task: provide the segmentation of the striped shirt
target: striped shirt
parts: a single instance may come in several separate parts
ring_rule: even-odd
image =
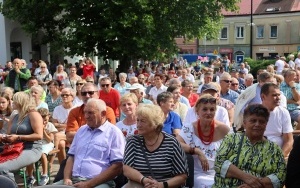
[[[155,177],[152,177],[158,181],[166,181],[171,178],[177,175],[186,173],[187,175],[188,170],[186,156],[178,141],[172,136],[163,132],[164,137],[163,140],[158,148],[151,153],[145,146],[145,142],[143,137],[139,135],[134,136],[129,139],[126,145],[125,150],[125,154],[124,158],[123,163],[137,170],[141,173],[146,177],[151,176],[150,168],[148,166],[143,153],[144,153],[141,147],[140,142],[141,141],[144,148],[152,170]]]

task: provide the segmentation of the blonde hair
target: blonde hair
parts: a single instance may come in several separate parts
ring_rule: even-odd
[[[18,92],[14,94],[13,98],[13,102],[19,104],[20,108],[19,110],[18,108],[18,116],[19,114],[18,122],[21,122],[29,112],[34,111],[35,111],[36,105],[34,98],[29,94],[24,92]]]
[[[155,128],[157,132],[161,132],[162,128],[163,128],[163,124],[165,120],[165,118],[164,114],[162,110],[159,106],[151,104],[140,104],[138,107],[136,112],[136,116],[140,116],[143,117],[149,121],[151,127],[155,127]]]
[[[132,100],[132,102],[134,102],[137,106],[138,104],[138,100],[137,96],[133,93],[129,93],[125,94],[125,95],[121,97],[120,102],[120,106],[121,106],[123,102],[130,100]]]
[[[45,66],[47,69],[47,65],[44,61],[40,60],[39,59],[39,63],[40,67]]]
[[[30,89],[31,91],[34,90],[38,91],[41,96],[42,96],[42,95],[44,91],[43,87],[39,85],[34,85],[36,86],[32,86]]]

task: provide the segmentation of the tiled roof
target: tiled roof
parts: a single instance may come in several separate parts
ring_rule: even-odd
[[[300,11],[300,0],[252,0],[253,2],[253,14],[259,14],[276,13],[285,12],[296,11]],[[238,4],[239,9],[238,12],[230,12],[223,10],[222,12],[224,16],[246,15],[248,15],[251,13],[250,6],[251,8],[251,0],[241,0]],[[276,11],[267,11],[265,10],[270,9],[274,9],[278,8],[280,10]]]

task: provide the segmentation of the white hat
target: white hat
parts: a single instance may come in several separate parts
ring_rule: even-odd
[[[144,92],[145,88],[145,87],[140,84],[136,83],[133,84],[128,88],[125,90],[137,90],[135,89],[143,90]]]

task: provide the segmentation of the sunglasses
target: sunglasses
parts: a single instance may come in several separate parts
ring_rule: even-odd
[[[216,103],[216,99],[214,98],[201,98],[199,102],[202,103],[207,104],[208,103],[215,104]]]
[[[240,85],[238,83],[231,83],[231,87],[232,86]]]
[[[88,94],[91,96],[92,95],[97,91],[87,91],[85,92],[81,92],[82,97],[83,96],[86,96]]]
[[[101,84],[101,87],[109,87],[110,84]]]
[[[83,85],[85,84],[83,83],[76,83],[76,86]]]
[[[72,96],[71,94],[61,94],[61,97],[65,97]]]
[[[221,80],[227,83],[231,83],[231,81],[229,80]]]

